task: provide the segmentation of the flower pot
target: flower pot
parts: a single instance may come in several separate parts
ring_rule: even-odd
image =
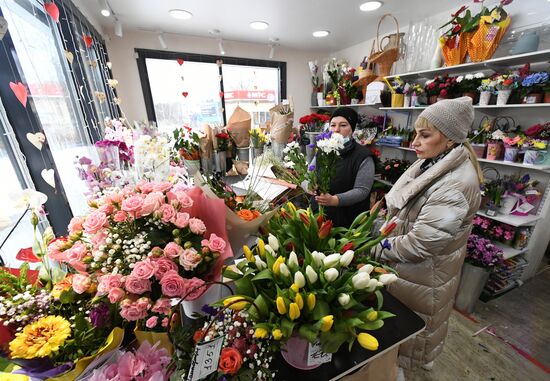
[[[473,312],[476,303],[489,277],[490,273],[487,269],[480,267],[474,266],[466,262],[465,262],[462,268],[462,272],[460,282],[456,296],[455,302],[455,306],[458,310],[469,313]]]
[[[310,163],[314,156],[315,155],[316,139],[321,133],[322,132],[305,132],[306,137],[308,138],[310,143],[306,147],[306,159],[307,163]]]
[[[510,97],[512,90],[499,90],[497,96],[496,105],[500,106],[505,105],[507,104],[508,100]]]
[[[471,98],[472,100],[472,104],[475,104],[477,96],[477,93],[475,92],[466,92],[461,95],[466,96],[467,96]]]
[[[415,95],[413,95],[411,96],[410,107],[416,107],[418,104],[418,97]]]
[[[259,156],[263,154],[264,150],[264,146],[260,146],[262,147],[252,147],[252,159],[253,161]]]
[[[274,142],[273,140],[272,145],[272,150],[275,156],[279,158],[282,158],[284,154],[283,151],[286,146],[286,143],[282,142]]]
[[[550,103],[550,92],[545,92],[544,96],[543,103]]]
[[[194,300],[185,300],[181,302],[182,312],[188,317],[192,319],[196,319],[199,317],[196,315],[204,315],[202,308],[206,305],[208,305],[216,302],[222,298],[225,287],[219,284],[211,284],[201,296]],[[203,289],[199,289],[200,292]]]
[[[541,93],[530,93],[524,97],[522,103],[525,104],[532,104],[541,103],[543,96],[543,94]]]
[[[525,151],[523,162],[524,165],[534,165],[540,162],[541,158],[544,154],[543,155],[543,151],[540,151],[532,149],[529,149]]]
[[[517,147],[505,147],[504,154],[504,161],[511,162],[515,162],[517,159],[518,154],[519,150]]]
[[[241,148],[237,148],[237,154],[238,160],[243,161],[249,161],[249,147],[243,147]]]
[[[391,107],[403,107],[404,103],[404,95],[402,94],[392,94],[391,99]]]
[[[308,356],[309,342],[303,338],[297,335],[293,335],[287,342],[285,347],[281,352],[282,357],[284,358],[287,363],[295,368],[302,370],[309,370],[314,369],[320,366],[320,364],[314,365],[308,365]]]
[[[216,172],[220,172],[224,177],[228,169],[226,168],[227,152],[225,151],[217,151],[215,155],[215,158]]]
[[[485,150],[486,152],[487,145],[483,143],[484,144],[471,144],[473,150],[478,158],[484,158],[485,156]]]
[[[428,97],[428,103],[429,105],[434,104],[438,101],[438,96],[436,95],[432,95]]]
[[[491,97],[491,92],[487,91],[483,91],[481,92],[480,93],[479,104],[480,106],[484,106],[489,105]]]
[[[489,160],[496,160],[500,159],[502,152],[502,145],[499,143],[488,143],[487,150],[487,157],[485,157]]]
[[[188,174],[189,177],[193,177],[200,169],[200,160],[190,160],[184,159],[184,164],[187,170]]]

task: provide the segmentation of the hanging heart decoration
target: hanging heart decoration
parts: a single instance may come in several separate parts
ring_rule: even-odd
[[[117,81],[119,80],[113,79],[108,79],[108,85],[112,88],[116,88],[119,82]]]
[[[113,99],[113,103],[116,105],[120,105],[122,102],[123,101],[119,98],[115,97]]]
[[[26,108],[28,94],[26,86],[19,82],[16,83],[10,82],[9,85],[11,89],[15,95],[22,105]]]
[[[83,35],[83,39],[85,43],[87,48],[90,48],[93,42],[93,38],[91,36],[87,35]]]
[[[34,134],[32,133],[27,133],[26,136],[30,143],[34,145],[38,150],[41,150],[44,142],[45,142],[45,136],[43,133],[39,132]]]
[[[177,61],[180,66],[182,66],[184,62],[185,61],[181,58],[178,58]]]
[[[55,189],[56,188],[55,183],[55,173],[54,169],[43,169],[41,172],[41,176],[51,187]]]
[[[219,93],[220,98],[223,98],[224,97],[224,93],[225,92],[221,91]]]
[[[106,64],[110,71],[112,68],[112,64],[109,60],[107,63],[106,61]]]
[[[189,93],[187,92],[182,92],[182,95],[185,97],[187,97]]]
[[[56,23],[59,23],[59,14],[60,14],[59,10],[57,6],[54,2],[50,2],[43,5],[46,11],[50,16]]]
[[[65,51],[64,53],[66,58],[70,65],[72,65],[73,61],[74,61],[74,57],[73,53],[69,51]]]
[[[101,103],[105,102],[106,98],[105,92],[95,91],[95,95],[98,99],[100,103]]]

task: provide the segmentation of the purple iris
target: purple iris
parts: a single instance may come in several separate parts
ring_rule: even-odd
[[[308,171],[314,171],[316,167],[315,164],[312,164],[308,166]]]
[[[388,239],[386,239],[381,243],[382,249],[392,250],[391,249],[391,244]]]

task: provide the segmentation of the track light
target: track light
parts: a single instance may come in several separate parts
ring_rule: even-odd
[[[106,17],[109,17],[111,14],[111,10],[108,3],[107,4],[107,0],[99,0],[100,10],[101,14]]]
[[[223,46],[223,42],[221,38],[218,41],[219,52],[221,55],[225,55],[225,51]]]
[[[158,39],[160,44],[163,50],[167,48],[167,45],[164,38],[164,35],[161,31],[158,35]]]
[[[115,35],[121,38],[123,37],[123,33],[122,24],[119,19],[115,19],[115,26],[114,31]]]
[[[272,59],[274,56],[276,47],[280,45],[278,43],[279,39],[277,38],[270,38],[269,41],[270,41],[269,48],[270,46],[269,59]]]

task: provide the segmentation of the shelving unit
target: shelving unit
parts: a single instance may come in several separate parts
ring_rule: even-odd
[[[503,244],[499,242],[494,242],[495,246],[496,246],[503,250],[503,258],[505,259],[509,259],[522,254],[526,253],[527,251],[528,250],[524,249],[519,250]]]
[[[485,211],[480,210],[476,214],[490,219],[516,227],[525,226],[534,226],[541,218],[540,216],[536,215],[519,216],[508,214],[510,215],[502,215],[498,214],[495,216],[491,216],[487,215]]]
[[[550,103],[538,103],[534,104],[517,104],[495,105],[486,105],[482,106],[478,105],[472,106],[476,109],[483,110],[518,109],[527,109],[550,108]],[[378,109],[382,111],[403,111],[424,110],[429,106],[417,106],[415,107],[379,107]]]

